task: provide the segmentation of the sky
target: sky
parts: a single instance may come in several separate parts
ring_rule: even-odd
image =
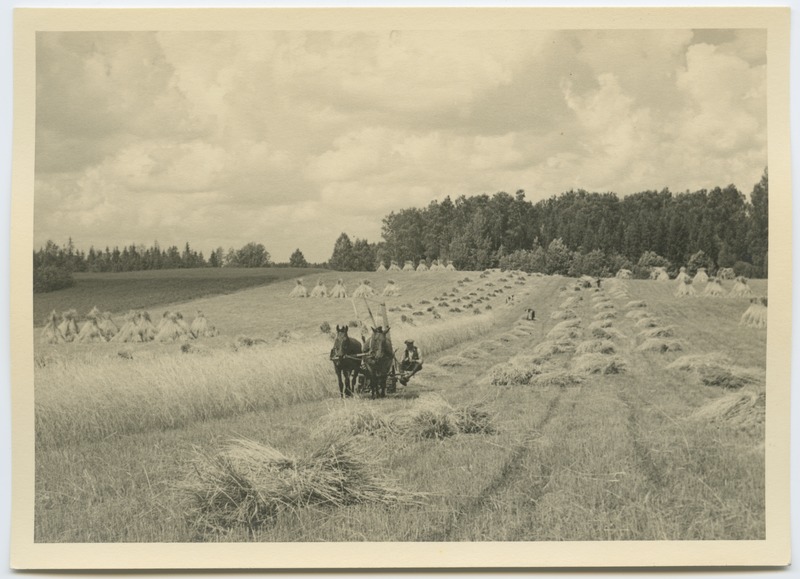
[[[34,242],[37,247],[49,239],[63,244],[70,236],[78,248],[137,244],[190,245],[206,254],[215,247],[239,247],[252,240],[264,244],[275,261],[285,261],[299,247],[309,261],[327,261],[341,232],[379,242],[382,217],[392,211],[445,198],[523,189],[532,202],[576,188],[625,195],[647,189],[694,190],[732,184],[748,195],[767,165],[766,32],[750,30],[545,31],[183,32],[39,32],[37,40],[37,97]]]

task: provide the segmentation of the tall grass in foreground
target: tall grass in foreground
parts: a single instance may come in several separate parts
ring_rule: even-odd
[[[213,350],[203,356],[179,355],[148,360],[107,359],[89,362],[73,361],[37,369],[35,375],[35,408],[36,440],[39,447],[55,447],[72,443],[101,440],[112,436],[158,429],[178,428],[195,421],[221,418],[339,395],[337,382],[329,357],[331,341],[320,335],[306,342],[253,348],[240,351]],[[452,320],[425,327],[393,331],[394,344],[401,345],[404,338],[413,337],[426,354],[434,354],[466,340],[470,340],[488,331],[495,321],[491,316],[476,316],[471,318]]]

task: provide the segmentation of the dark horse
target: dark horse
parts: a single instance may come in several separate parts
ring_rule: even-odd
[[[331,356],[337,376],[341,397],[348,397],[352,396],[361,362],[362,345],[359,341],[348,336],[348,326],[346,325],[341,327],[336,325],[336,336],[333,348],[331,352]]]
[[[391,344],[387,335],[389,328],[384,329],[380,326],[377,328],[373,328],[373,333],[367,343],[367,355],[365,359],[365,367],[372,398],[378,397],[383,398],[386,394],[386,389],[387,377],[391,369],[394,358],[394,354]]]

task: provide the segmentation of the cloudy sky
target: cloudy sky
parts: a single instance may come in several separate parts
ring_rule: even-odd
[[[209,33],[39,33],[37,52],[37,98],[35,244],[72,237],[78,247],[139,243],[190,244],[201,251],[259,241],[281,262],[298,246],[310,261],[326,261],[340,232],[379,241],[381,218],[391,210],[428,204],[432,199],[523,189],[533,201],[573,188],[628,194],[645,189],[691,190],[733,183],[748,194],[767,164],[765,32],[757,30],[670,30],[666,31],[349,32]]]

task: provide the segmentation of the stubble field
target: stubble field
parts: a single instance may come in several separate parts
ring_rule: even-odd
[[[401,296],[386,298],[396,348],[404,337],[414,337],[425,353],[425,369],[396,395],[380,400],[341,400],[328,354],[332,340],[319,331],[321,322],[345,323],[357,317],[349,300],[289,298],[292,280],[174,305],[189,317],[199,308],[220,331],[219,337],[195,340],[184,354],[179,343],[36,345],[36,541],[44,542],[658,540],[758,539],[764,537],[763,377],[767,331],[738,325],[747,298],[674,298],[676,282],[605,280],[602,290],[573,289],[576,280],[500,273],[456,272],[344,274],[326,272],[305,277],[309,291],[320,277],[329,287],[341,276],[351,292],[364,277],[380,292],[390,277],[401,287]],[[198,513],[197,483],[204,467],[232,440],[247,440],[271,447],[290,457],[310,457],[334,440],[367,455],[369,473],[387,477],[405,500],[349,501],[344,504],[313,500],[238,524],[210,526]],[[480,408],[483,428],[460,432],[444,419],[432,430],[419,428],[424,410]],[[697,365],[682,356],[726,355],[724,372],[707,356]],[[240,335],[266,340],[264,345],[232,347]],[[744,399],[734,413],[718,411],[732,396]],[[750,281],[755,295],[766,295],[766,282]],[[523,320],[528,306],[536,309],[536,322]],[[434,305],[441,318],[426,310]],[[99,292],[96,305],[105,308]]]

